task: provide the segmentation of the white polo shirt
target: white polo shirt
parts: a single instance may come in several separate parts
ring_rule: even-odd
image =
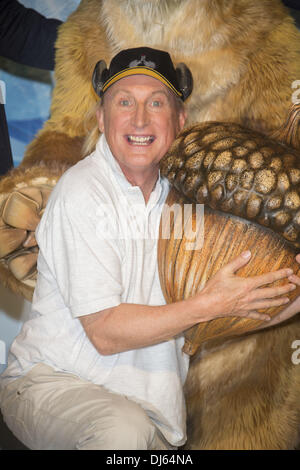
[[[56,370],[66,371],[113,391],[127,396],[141,405],[173,446],[182,445],[186,440],[185,423],[186,419],[185,402],[182,387],[188,371],[188,356],[181,352],[184,340],[182,336],[156,345],[102,357],[87,337],[78,317],[96,312],[125,303],[149,305],[164,305],[165,301],[160,285],[157,264],[157,240],[161,211],[169,189],[167,180],[159,178],[147,204],[139,187],[133,186],[128,182],[111,152],[103,135],[99,140],[95,152],[65,172],[53,190],[45,212],[36,232],[39,249],[37,282],[33,300],[31,318],[24,324],[21,332],[12,345],[7,369],[1,377],[2,385],[25,374],[36,364],[41,362],[50,365]]]

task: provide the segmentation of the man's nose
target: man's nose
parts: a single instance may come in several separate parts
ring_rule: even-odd
[[[142,104],[137,104],[134,114],[133,119],[133,124],[138,128],[142,128],[146,126],[149,122],[149,115],[148,113],[145,105],[141,103]]]

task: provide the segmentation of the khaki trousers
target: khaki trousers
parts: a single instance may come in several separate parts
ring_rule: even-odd
[[[108,391],[103,387],[81,379],[74,375],[62,372],[57,372],[47,365],[37,364],[27,375],[8,384],[2,391],[0,397],[0,403],[2,414],[7,425],[19,440],[29,448],[35,450],[66,450],[83,449],[94,450],[98,449],[107,450],[158,450],[175,449],[163,437],[146,413],[139,405],[125,397]]]

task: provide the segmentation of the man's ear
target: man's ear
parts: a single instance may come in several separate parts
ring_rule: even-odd
[[[187,114],[185,109],[182,109],[179,114],[179,129],[180,127],[179,131],[181,131],[183,128],[185,124],[187,118]]]
[[[104,133],[104,113],[103,104],[97,109],[96,113],[98,124],[99,129],[101,133]]]

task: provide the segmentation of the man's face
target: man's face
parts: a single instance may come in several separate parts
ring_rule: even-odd
[[[143,75],[136,75],[120,79],[106,91],[103,105],[97,113],[100,132],[104,132],[109,146],[125,175],[131,175],[152,169],[157,172],[159,162],[167,151],[178,133],[183,127],[185,120],[185,112],[176,105],[175,96],[165,85],[155,78]]]

